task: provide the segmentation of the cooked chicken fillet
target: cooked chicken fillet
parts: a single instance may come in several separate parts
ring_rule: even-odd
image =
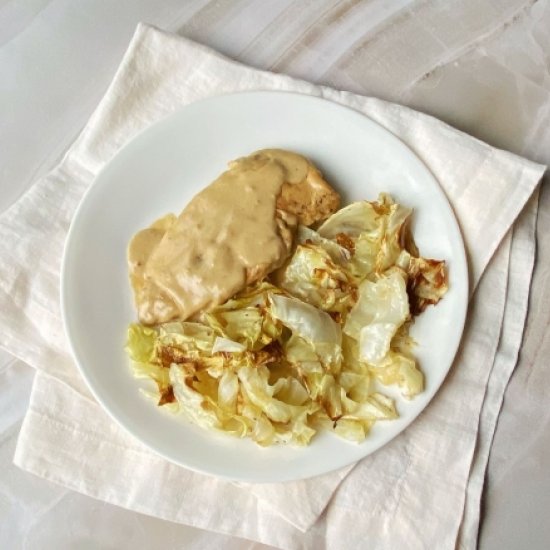
[[[340,203],[340,196],[323,178],[321,172],[312,164],[308,160],[308,169],[305,179],[298,183],[291,183],[285,182],[281,188],[281,192],[277,199],[277,207],[286,212],[296,215],[300,224],[310,226],[329,217],[333,213],[338,210]]]
[[[324,219],[339,208],[339,196],[322,177],[316,167],[302,155],[270,148],[233,161],[226,172],[191,200],[178,218],[159,223],[137,234],[130,244],[128,255],[131,277],[139,318],[142,323],[152,325],[176,319],[186,319],[201,311],[222,303],[247,285],[260,280],[283,263],[292,251],[294,234],[299,223],[309,225]]]

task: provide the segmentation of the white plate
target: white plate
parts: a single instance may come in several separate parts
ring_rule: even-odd
[[[119,424],[160,455],[189,469],[240,481],[271,482],[304,479],[343,467],[370,454],[399,434],[428,404],[445,377],[453,361],[462,333],[468,297],[467,265],[459,228],[446,198],[429,170],[397,137],[358,112],[321,99],[297,94],[273,92],[254,92],[215,97],[190,105],[150,128],[124,147],[98,176],[84,198],[73,221],[67,241],[62,272],[62,307],[65,327],[77,364],[96,398]],[[139,389],[144,383],[133,379],[124,349],[127,324],[135,319],[126,266],[126,245],[133,234],[166,212],[179,212],[194,195],[224,170],[228,161],[262,148],[285,148],[309,156],[341,193],[345,204],[358,199],[375,199],[380,191],[389,192],[400,202],[415,209],[412,231],[423,255],[448,261],[451,288],[441,304],[422,315],[412,328],[419,345],[415,353],[426,376],[426,390],[410,402],[398,399],[399,420],[377,423],[365,442],[357,446],[328,433],[320,433],[308,448],[285,446],[261,448],[251,441],[206,431],[164,412],[143,397]]]

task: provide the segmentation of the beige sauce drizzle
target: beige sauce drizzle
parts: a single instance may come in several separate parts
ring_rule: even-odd
[[[160,318],[166,321],[174,319],[179,315],[179,311],[173,300],[168,296],[152,281],[145,277],[145,266],[152,252],[160,242],[168,229],[175,222],[176,218],[172,213],[158,220],[149,227],[138,232],[132,239],[129,244],[127,253],[130,279],[134,292],[138,316],[141,322],[149,325],[156,324]]]
[[[154,324],[167,321],[176,317],[186,319],[198,311],[223,302],[244,287],[251,279],[255,280],[282,264],[290,252],[289,234],[293,235],[296,224],[295,217],[277,210],[277,199],[284,183],[299,183],[305,180],[310,164],[304,157],[290,152],[278,150],[265,150],[230,163],[230,169],[192,199],[177,219],[166,223],[159,222],[135,235],[129,246],[128,258],[140,321],[146,324]]]

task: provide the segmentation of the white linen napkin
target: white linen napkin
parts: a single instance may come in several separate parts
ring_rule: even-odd
[[[466,523],[460,534],[466,542],[474,539],[486,457],[504,389],[520,344],[534,256],[534,225],[537,203],[532,200],[514,229],[510,229],[544,173],[544,167],[483,143],[425,115],[397,105],[246,67],[188,40],[140,24],[110,88],[87,125],[61,163],[0,217],[0,345],[37,369],[30,406],[21,431],[15,461],[26,470],[92,496],[151,515],[254,540],[284,548],[346,548],[368,544],[374,548],[454,548],[464,511]],[[104,164],[136,133],[188,103],[209,96],[244,90],[286,90],[320,96],[359,110],[397,135],[422,159],[441,184],[459,220],[467,248],[473,294],[465,334],[458,357],[444,385],[419,419],[390,444],[352,468],[303,482],[266,485],[235,484],[187,471],[158,457],[113,423],[91,397],[70,357],[61,322],[59,303],[59,275],[61,254],[68,227],[81,196]],[[482,451],[472,470],[472,485],[468,485],[477,437]]]

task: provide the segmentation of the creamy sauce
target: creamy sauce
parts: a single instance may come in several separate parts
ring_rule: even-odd
[[[297,223],[297,217],[277,208],[277,204],[283,185],[297,184],[305,181],[312,165],[302,156],[282,150],[265,150],[232,162],[228,170],[192,199],[177,219],[162,220],[135,235],[128,248],[128,260],[140,321],[146,324],[155,324],[177,318],[185,319],[197,312],[223,302],[252,281],[257,280],[282,264],[291,251],[293,237]]]
[[[152,252],[161,241],[169,227],[175,222],[176,218],[172,213],[155,222],[149,227],[137,233],[129,243],[127,255],[130,279],[134,292],[138,316],[141,322],[149,325],[157,323],[159,318],[168,321],[174,319],[179,316],[179,311],[173,300],[168,296],[152,281],[145,277],[145,266]]]

